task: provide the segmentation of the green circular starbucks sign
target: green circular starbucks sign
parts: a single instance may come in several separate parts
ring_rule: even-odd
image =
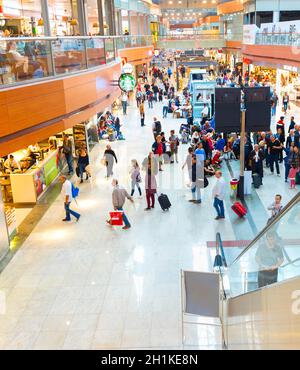
[[[127,92],[133,91],[136,85],[136,81],[133,75],[132,75],[128,73],[125,73],[121,75],[119,79],[119,86],[122,91]]]

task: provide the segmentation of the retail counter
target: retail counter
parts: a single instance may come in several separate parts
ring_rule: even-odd
[[[45,156],[44,160],[33,166],[30,169],[23,173],[15,173],[10,175],[11,187],[13,199],[13,203],[36,203],[38,199],[59,174],[59,170],[57,164],[57,156],[58,150],[54,150]]]

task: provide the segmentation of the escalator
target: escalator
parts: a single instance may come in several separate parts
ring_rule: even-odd
[[[226,346],[229,349],[300,349],[300,192],[295,196],[276,218],[264,228],[233,262],[228,262],[225,255],[220,234],[217,235],[217,254],[215,265],[220,273],[222,312],[222,320]]]

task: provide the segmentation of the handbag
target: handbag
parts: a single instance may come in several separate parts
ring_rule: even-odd
[[[141,176],[140,174],[137,174],[136,178],[136,182],[139,183],[143,182],[142,181]]]
[[[100,165],[107,166],[107,162],[106,158],[102,158],[100,162],[102,164]]]

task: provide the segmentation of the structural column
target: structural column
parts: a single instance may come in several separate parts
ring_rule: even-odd
[[[115,11],[114,0],[105,0],[105,7],[106,19],[108,24],[109,30],[110,35],[116,35],[115,18]]]
[[[98,17],[99,29],[99,33],[100,35],[104,35],[104,27],[103,10],[103,0],[97,0],[98,12]]]
[[[51,36],[51,32],[50,21],[49,13],[48,0],[41,0],[42,20],[43,18],[44,26],[44,33],[47,37]]]

